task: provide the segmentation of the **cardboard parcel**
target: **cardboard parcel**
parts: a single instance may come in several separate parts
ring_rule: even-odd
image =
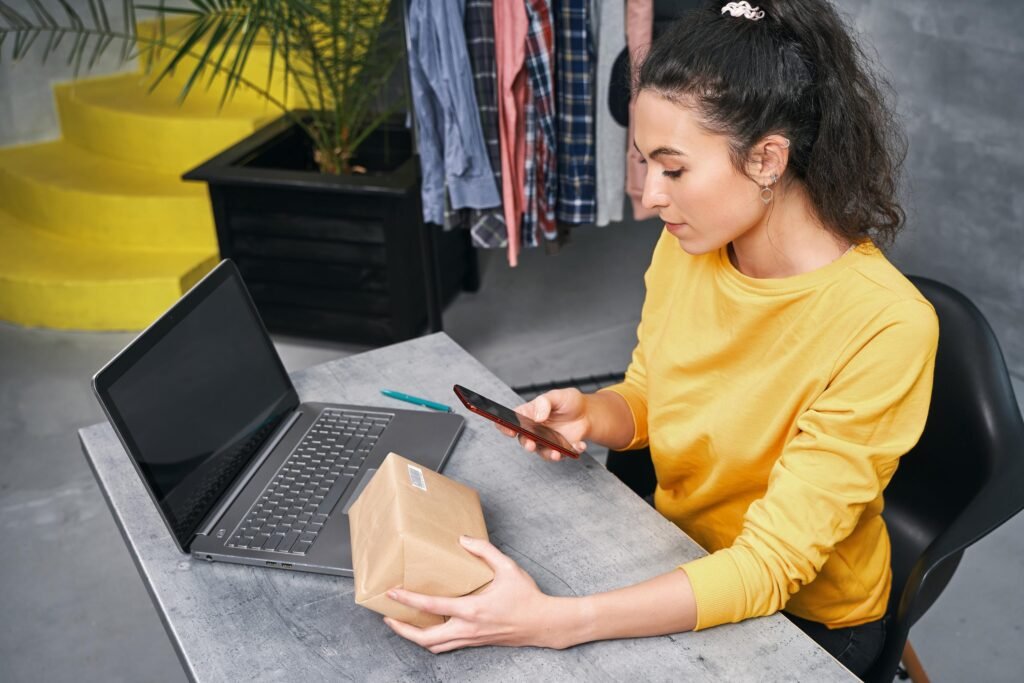
[[[449,597],[462,596],[481,589],[493,579],[493,572],[484,561],[465,550],[458,541],[461,535],[488,538],[478,493],[473,489],[423,467],[395,453],[390,453],[349,510],[356,603],[387,616],[421,627],[442,623],[445,618],[402,605],[387,598],[386,591],[397,586],[420,593]]]

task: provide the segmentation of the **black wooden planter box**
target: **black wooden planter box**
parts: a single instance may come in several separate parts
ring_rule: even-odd
[[[235,260],[269,330],[293,335],[372,344],[388,343],[413,337],[424,331],[431,292],[427,278],[431,263],[436,263],[441,300],[448,302],[461,288],[476,289],[478,281],[476,254],[465,231],[444,232],[430,224],[430,235],[422,220],[418,162],[412,154],[411,134],[402,127],[382,127],[367,139],[354,162],[372,170],[364,175],[339,176],[322,174],[315,168],[309,138],[300,127],[283,117],[184,175],[184,179],[208,182],[221,257]]]

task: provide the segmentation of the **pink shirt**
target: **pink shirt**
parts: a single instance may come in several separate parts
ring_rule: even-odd
[[[495,48],[499,129],[502,175],[502,198],[508,236],[508,260],[511,267],[517,266],[520,241],[525,165],[525,112],[527,76],[524,66],[528,20],[523,0],[495,0],[493,6],[495,33]]]
[[[652,0],[627,0],[626,9],[626,31],[627,47],[631,56],[631,78],[635,78],[636,68],[646,55],[652,41],[654,9]],[[630,102],[630,107],[627,146],[626,191],[631,200],[634,218],[638,220],[650,218],[656,216],[657,212],[644,208],[641,203],[646,172],[646,166],[641,163],[642,157],[636,149],[634,143],[634,103]]]

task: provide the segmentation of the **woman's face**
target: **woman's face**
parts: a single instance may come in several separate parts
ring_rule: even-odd
[[[708,132],[699,125],[697,115],[692,109],[675,103],[651,91],[640,91],[635,104],[635,144],[646,161],[647,171],[642,201],[644,206],[657,212],[666,225],[666,230],[676,237],[684,251],[696,255],[715,251],[749,231],[761,222],[767,211],[760,197],[760,186],[733,165],[727,137]]]

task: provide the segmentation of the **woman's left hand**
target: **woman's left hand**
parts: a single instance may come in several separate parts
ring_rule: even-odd
[[[408,606],[434,614],[450,617],[445,623],[421,629],[388,617],[383,620],[394,632],[436,654],[460,648],[488,645],[552,647],[560,649],[572,645],[563,626],[571,599],[551,597],[541,592],[532,578],[511,559],[486,540],[464,537],[460,540],[464,548],[485,561],[495,572],[493,582],[479,594],[453,598],[430,596],[396,588],[388,592],[388,597]]]

